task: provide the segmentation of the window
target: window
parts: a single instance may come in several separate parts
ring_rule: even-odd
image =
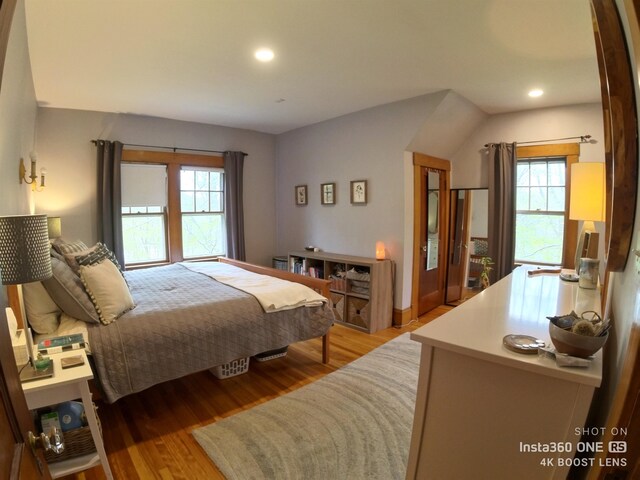
[[[122,158],[123,226],[125,265],[129,267],[153,263],[177,262],[187,259],[208,258],[226,254],[226,235],[224,205],[224,174],[222,157],[209,155],[173,152],[124,149]]]
[[[566,163],[564,158],[552,158],[550,159],[518,159],[516,171],[517,182],[516,199],[516,229],[515,258],[516,262],[561,265],[563,258],[566,185]]]
[[[562,266],[572,268],[577,240],[577,222],[568,219],[569,203],[570,165],[578,161],[580,144],[555,144],[526,147],[522,146],[517,148],[516,183],[516,202],[515,263],[523,263]]]
[[[185,259],[220,255],[224,255],[226,251],[224,211],[223,202],[224,197],[223,184],[223,171],[219,169],[204,169],[200,167],[182,167],[180,178],[180,197],[182,220],[183,255]]]
[[[167,177],[165,165],[152,165],[123,163],[121,167],[122,209],[122,225],[125,261],[125,265],[159,262],[167,261],[166,211],[167,201]]]

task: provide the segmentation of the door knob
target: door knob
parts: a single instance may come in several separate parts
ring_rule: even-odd
[[[425,245],[421,247],[421,248],[423,252],[427,252],[427,246]]]
[[[44,432],[36,437],[30,430],[28,433],[29,442],[34,453],[36,448],[40,448],[46,451],[53,451],[55,454],[59,454],[63,452],[65,448],[61,433],[56,427],[52,427],[48,437]]]

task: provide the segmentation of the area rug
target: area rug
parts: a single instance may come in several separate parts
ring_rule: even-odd
[[[210,425],[194,430],[193,435],[228,480],[253,479],[405,479],[417,385],[420,344],[411,340],[406,333],[315,382],[283,396]]]

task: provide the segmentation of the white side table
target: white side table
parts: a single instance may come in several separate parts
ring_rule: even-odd
[[[87,469],[101,464],[108,479],[114,479],[109,465],[87,381],[94,378],[84,348],[71,351],[49,355],[53,362],[54,373],[52,377],[28,382],[22,384],[28,406],[31,410],[72,400],[81,399],[96,449],[96,452],[49,464],[49,468],[52,478],[57,478]],[[83,355],[84,365],[65,369],[61,367],[60,360],[65,356]]]

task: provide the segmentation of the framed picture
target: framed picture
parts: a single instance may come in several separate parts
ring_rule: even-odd
[[[350,194],[351,204],[359,204],[363,205],[367,203],[367,180],[357,180],[355,181],[351,181],[350,186]]]
[[[307,205],[307,185],[299,185],[295,187],[295,199],[296,205]]]
[[[335,205],[335,183],[325,183],[321,185],[321,205]]]

